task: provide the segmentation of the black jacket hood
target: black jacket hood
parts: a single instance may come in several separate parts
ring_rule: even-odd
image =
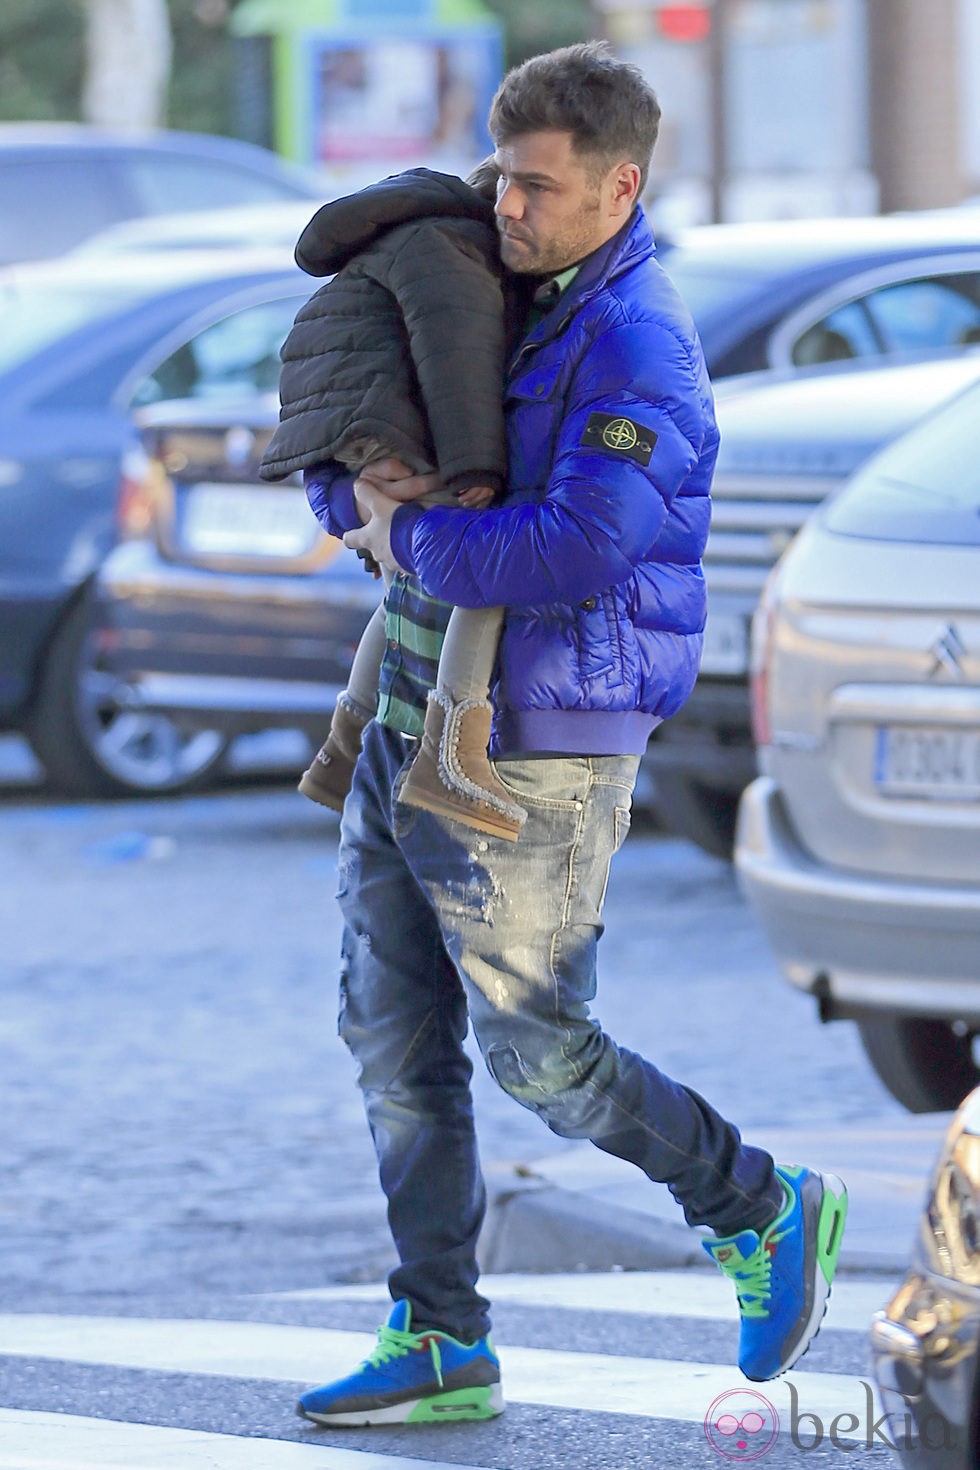
[[[418,168],[385,179],[355,194],[329,202],[320,208],[302,232],[295,250],[296,263],[308,274],[319,277],[336,273],[353,257],[394,227],[418,218],[472,219],[494,227],[493,202],[458,177]]]

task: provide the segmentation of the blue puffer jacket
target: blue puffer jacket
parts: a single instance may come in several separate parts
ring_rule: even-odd
[[[570,287],[521,345],[508,370],[505,403],[509,455],[508,494],[503,505],[482,511],[402,505],[392,521],[392,548],[399,565],[417,575],[428,593],[459,606],[507,606],[496,687],[493,753],[552,752],[594,754],[642,753],[652,728],[679,709],[692,690],[698,667],[707,600],[700,562],[708,531],[710,484],[719,443],[710,387],[691,317],[658,262],[647,220],[639,210],[619,234],[587,260]],[[339,479],[310,484],[311,505],[334,534],[357,524],[348,486]]]

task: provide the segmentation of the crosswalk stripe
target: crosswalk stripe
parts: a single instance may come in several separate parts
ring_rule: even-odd
[[[668,1316],[735,1322],[736,1304],[732,1286],[714,1269],[707,1271],[577,1273],[538,1275],[504,1274],[482,1276],[479,1289],[494,1303],[508,1303],[545,1309],[556,1308],[610,1312],[653,1317]],[[856,1282],[838,1278],[831,1296],[824,1328],[867,1333],[873,1312],[882,1307],[891,1293],[886,1282]],[[262,1295],[279,1300],[308,1301],[368,1301],[391,1305],[383,1282],[367,1285],[322,1287]]]
[[[479,1470],[457,1464],[262,1438],[212,1434],[189,1430],[125,1423],[85,1417],[0,1409],[0,1470]]]
[[[129,1368],[280,1381],[326,1381],[345,1375],[374,1345],[374,1336],[358,1332],[251,1322],[29,1315],[0,1315],[0,1353]],[[527,1348],[500,1343],[506,1398],[514,1403],[702,1423],[707,1409],[719,1394],[746,1384],[732,1365]],[[863,1424],[869,1403],[866,1381],[850,1375],[803,1371],[761,1388],[781,1417],[790,1415],[790,1381],[796,1386],[799,1407],[828,1421],[847,1413]]]

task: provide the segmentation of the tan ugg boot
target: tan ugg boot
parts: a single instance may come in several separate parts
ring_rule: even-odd
[[[527,815],[511,798],[494,773],[487,755],[492,709],[486,700],[466,700],[456,704],[436,690],[429,694],[422,743],[398,796],[406,803],[458,821],[474,829],[515,842]]]
[[[338,812],[342,811],[345,799],[351,787],[354,768],[361,746],[362,732],[368,721],[341,697],[334,710],[329,733],[325,742],[298,783],[298,790],[312,801]]]

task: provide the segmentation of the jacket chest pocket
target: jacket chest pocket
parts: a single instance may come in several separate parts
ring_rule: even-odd
[[[563,404],[560,385],[564,363],[553,358],[545,362],[534,361],[508,385],[505,396],[505,410],[507,426],[510,482],[515,489],[526,490],[543,489],[547,484],[554,460]]]

